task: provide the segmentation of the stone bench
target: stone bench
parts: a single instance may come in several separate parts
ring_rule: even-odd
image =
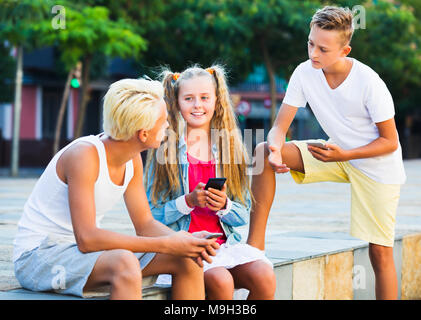
[[[276,276],[277,286],[275,298],[283,300],[316,299],[353,299],[358,300],[375,299],[375,280],[368,254],[368,244],[343,233],[305,232],[283,232],[269,235],[267,239],[266,254],[273,263]],[[421,234],[396,236],[394,251],[395,264],[398,277],[399,299],[421,299]],[[6,291],[0,291],[0,299],[81,299],[77,297],[61,295],[53,293],[40,293],[17,288]],[[143,299],[170,299],[170,288],[158,287],[154,285],[156,277],[146,277],[143,281]],[[108,299],[107,294],[97,292],[91,299]]]

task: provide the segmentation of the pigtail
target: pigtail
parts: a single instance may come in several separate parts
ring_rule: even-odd
[[[157,206],[158,197],[162,198],[162,201],[172,199],[178,192],[180,188],[180,184],[178,162],[178,147],[180,116],[177,105],[177,89],[176,84],[179,74],[174,73],[167,69],[161,72],[160,78],[164,89],[164,98],[167,105],[169,128],[160,148],[148,151],[146,170],[148,171],[153,162],[155,164],[153,173],[154,179],[154,183],[152,186],[151,199],[153,204]],[[152,178],[148,176],[148,179]]]
[[[217,99],[215,112],[213,120],[213,127],[222,131],[222,138],[218,143],[219,160],[222,160],[221,169],[221,174],[225,177],[230,177],[227,181],[227,186],[228,194],[234,198],[245,204],[245,200],[244,196],[246,189],[253,199],[250,187],[250,181],[247,172],[248,157],[242,139],[234,109],[230,95],[224,69],[219,65],[214,65],[206,70],[214,77],[216,84],[216,93]],[[227,155],[229,155],[229,164],[225,160]]]

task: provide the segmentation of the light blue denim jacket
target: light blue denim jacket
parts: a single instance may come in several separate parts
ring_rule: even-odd
[[[183,230],[188,231],[191,220],[191,214],[184,214],[177,209],[176,200],[179,197],[189,193],[189,181],[188,172],[189,164],[187,158],[187,145],[183,137],[181,137],[178,144],[179,152],[179,167],[181,186],[179,193],[175,198],[164,203],[159,199],[156,207],[151,200],[151,196],[152,186],[154,182],[153,169],[155,162],[150,166],[146,177],[147,181],[146,186],[146,192],[151,210],[154,218],[174,230],[177,231]],[[228,213],[224,214],[220,219],[221,225],[226,235],[228,244],[233,244],[241,242],[241,235],[233,228],[248,224],[251,205],[251,198],[248,191],[245,198],[247,204],[245,207],[242,203],[231,200],[231,208]],[[213,156],[216,161],[216,175],[218,175],[218,155],[216,145],[212,145],[212,152]]]

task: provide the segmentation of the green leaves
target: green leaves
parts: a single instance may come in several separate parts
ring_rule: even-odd
[[[414,100],[414,97],[419,94],[415,88],[421,86],[421,35],[418,31],[421,26],[421,22],[414,14],[413,10],[406,6],[391,3],[384,1],[378,1],[376,5],[371,5],[366,7],[366,29],[356,29],[353,40],[351,44],[353,48],[351,55],[368,65],[376,71],[385,82],[392,93],[396,106],[403,112],[397,112],[398,116],[407,111],[409,107],[407,100]],[[418,103],[412,103],[412,108],[417,107]]]
[[[32,48],[38,46],[40,42],[40,38],[36,35],[34,25],[47,18],[49,11],[53,5],[51,1],[47,0],[0,0],[0,39],[5,39],[13,45],[21,45],[25,48]]]
[[[44,35],[44,45],[52,44],[56,45],[62,54],[62,60],[69,69],[85,56],[94,54],[100,52],[111,57],[133,58],[138,59],[141,52],[147,49],[145,40],[134,32],[132,26],[122,19],[115,21],[111,20],[109,11],[107,8],[99,6],[91,7],[84,7],[78,10],[70,6],[65,6],[66,22],[66,28],[62,29],[54,30],[47,20],[37,26],[37,30]]]

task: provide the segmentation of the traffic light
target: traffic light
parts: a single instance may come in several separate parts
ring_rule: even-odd
[[[78,62],[75,69],[74,68],[73,76],[70,83],[72,88],[76,88],[76,89],[80,87],[81,85],[81,70],[82,66],[81,62]]]
[[[73,78],[72,78],[71,82],[71,86],[74,88],[79,88],[80,86],[79,80],[75,77]]]

